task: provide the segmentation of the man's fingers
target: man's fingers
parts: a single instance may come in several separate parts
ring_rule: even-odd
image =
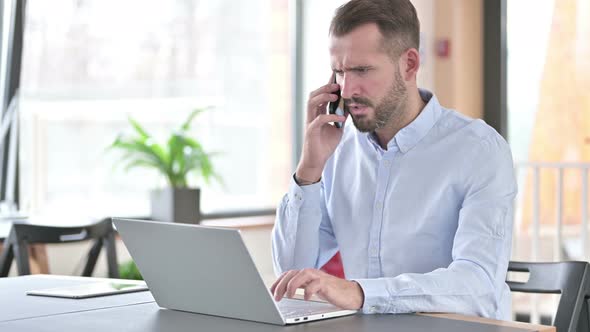
[[[328,102],[335,101],[338,99],[338,95],[331,93],[324,93],[313,97],[309,99],[308,103],[308,107],[311,109],[315,109],[317,112],[317,110],[326,106]]]
[[[324,107],[330,101],[335,101],[338,97],[334,94],[339,88],[337,84],[328,84],[310,93],[308,100],[307,109],[307,123],[311,122],[316,116],[318,112],[318,107]],[[323,98],[317,99],[318,96],[324,96]],[[333,97],[329,96],[333,95]]]
[[[324,114],[317,116],[315,120],[309,125],[312,126],[321,126],[327,123],[334,122],[345,122],[346,120],[346,116],[342,116],[334,114]]]
[[[321,289],[321,279],[317,279],[312,281],[305,286],[304,293],[304,298],[305,300],[309,300],[313,297],[312,296],[319,292]]]
[[[288,284],[292,277],[298,273],[300,271],[296,270],[292,270],[287,272],[286,273],[281,279],[276,286],[274,292],[274,296],[276,301],[280,301],[283,297],[286,291],[287,287]]]
[[[324,93],[309,99],[308,104],[308,111],[309,109],[307,122],[309,123],[313,121],[318,115],[326,113],[326,106],[329,102],[333,102],[338,99],[337,95],[333,94]]]
[[[310,99],[320,94],[329,93],[335,92],[339,90],[339,85],[335,83],[329,83],[313,91],[309,94],[309,99]]]
[[[326,114],[326,107],[329,102],[335,102],[338,98],[336,94],[328,93],[323,93],[310,98],[308,101],[307,108],[308,112],[307,113],[307,122],[309,123],[313,121],[319,114]]]
[[[273,294],[274,294],[276,287],[279,283],[285,276],[288,272],[289,271],[282,273],[274,282],[270,288],[270,292]]]
[[[287,286],[287,297],[293,298],[297,289],[302,287],[313,281],[319,277],[315,270],[311,269],[303,269],[296,275],[292,277]]]

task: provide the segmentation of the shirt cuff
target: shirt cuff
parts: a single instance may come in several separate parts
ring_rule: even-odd
[[[385,280],[375,279],[351,279],[360,285],[364,293],[364,301],[362,311],[365,314],[370,314],[387,313],[391,312],[389,305],[389,292],[387,288]]]
[[[291,206],[298,209],[315,209],[320,210],[320,198],[321,182],[303,186],[299,186],[294,179],[295,175],[294,173],[290,182],[290,188],[288,194],[289,201]]]

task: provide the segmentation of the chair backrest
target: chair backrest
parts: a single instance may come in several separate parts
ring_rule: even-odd
[[[62,243],[82,241],[93,239],[99,239],[108,236],[108,234],[113,232],[112,224],[110,219],[106,219],[99,222],[85,226],[67,227],[14,223],[12,226],[11,231],[18,241],[25,241],[29,244],[40,243],[48,244],[55,243]]]
[[[590,266],[587,262],[575,261],[568,262],[535,263],[531,262],[509,262],[508,272],[529,272],[529,279],[525,282],[520,282],[507,280],[507,283],[512,291],[530,293],[542,293],[561,294],[555,318],[553,324],[559,332],[587,331],[579,327],[588,327],[588,308],[587,299],[590,289]]]
[[[111,219],[109,218],[96,223],[84,226],[74,227],[67,227],[40,225],[17,223],[12,224],[10,232],[4,243],[5,248],[0,255],[0,277],[7,276],[13,259],[16,258],[17,267],[19,275],[31,274],[28,259],[28,245],[38,243],[49,244],[75,242],[89,240],[94,240],[94,243],[88,254],[88,258],[82,274],[84,276],[90,276],[94,269],[97,260],[103,245],[106,248],[109,277],[116,278],[119,276],[116,258],[116,252],[114,240],[114,231]]]

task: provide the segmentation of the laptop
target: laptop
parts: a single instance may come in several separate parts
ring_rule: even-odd
[[[276,302],[260,275],[242,239],[239,230],[186,224],[112,218],[114,223],[126,246],[159,306],[163,308],[281,325],[293,324],[355,314],[357,310],[344,310],[328,303],[285,298]]]

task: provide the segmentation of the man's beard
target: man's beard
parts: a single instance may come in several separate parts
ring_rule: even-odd
[[[403,113],[407,99],[407,90],[400,73],[396,70],[393,84],[388,93],[376,107],[369,99],[362,97],[354,97],[344,100],[344,108],[350,114],[356,128],[361,132],[373,132],[378,129],[384,128],[388,124],[399,121]],[[373,108],[375,112],[374,118],[364,115],[356,117],[349,111],[348,104],[351,102]]]

